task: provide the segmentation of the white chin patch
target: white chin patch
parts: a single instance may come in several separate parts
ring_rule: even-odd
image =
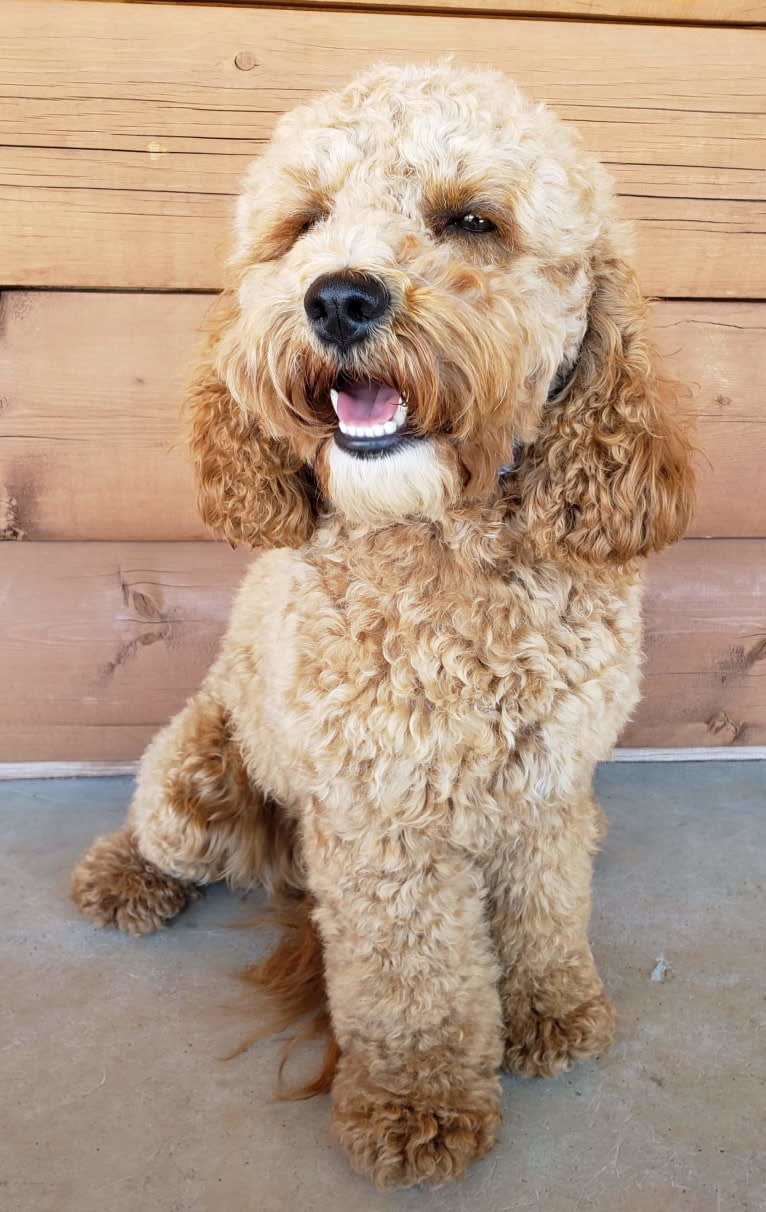
[[[411,517],[439,521],[444,515],[445,511],[459,496],[458,472],[440,457],[434,442],[425,438],[406,442],[385,454],[364,458],[348,453],[332,441],[328,453],[328,495],[335,506],[351,523],[376,525]]]

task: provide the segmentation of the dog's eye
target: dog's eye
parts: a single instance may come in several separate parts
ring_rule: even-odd
[[[315,212],[305,216],[297,233],[298,239],[309,231],[325,217],[323,213],[319,212]]]
[[[474,212],[467,212],[463,214],[454,216],[448,222],[448,227],[472,234],[485,234],[490,233],[496,230],[496,225],[489,219],[481,215]]]

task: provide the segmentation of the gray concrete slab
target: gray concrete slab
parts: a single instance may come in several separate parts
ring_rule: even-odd
[[[459,1183],[436,1192],[378,1193],[352,1174],[330,1138],[327,1099],[282,1105],[271,1100],[277,1050],[271,1041],[228,1063],[218,1058],[240,1038],[248,1023],[226,1011],[238,997],[232,975],[266,944],[262,932],[230,928],[254,909],[218,887],[162,934],[140,941],[94,930],[79,919],[68,897],[69,870],[94,833],[118,826],[131,791],[127,779],[1,784],[0,1089],[4,1106],[0,1136],[0,1207],[6,1212],[421,1212],[759,1212],[766,1210],[766,1091],[764,926],[766,922],[766,770],[760,763],[613,765],[599,771],[599,792],[613,827],[597,868],[592,936],[602,972],[621,1014],[618,1043],[609,1056],[553,1082],[505,1081],[505,1122],[496,1152]],[[665,980],[650,979],[660,957],[670,966]]]

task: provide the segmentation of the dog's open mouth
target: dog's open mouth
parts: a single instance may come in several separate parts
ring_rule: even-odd
[[[338,419],[338,425],[334,436],[336,444],[348,452],[362,456],[386,452],[400,444],[406,434],[407,406],[403,396],[397,388],[380,381],[355,382],[343,378],[330,392],[332,404]]]

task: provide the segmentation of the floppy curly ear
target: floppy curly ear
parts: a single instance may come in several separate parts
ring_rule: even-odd
[[[238,312],[234,296],[226,291],[216,302],[211,317],[209,334],[198,366],[187,391],[184,408],[187,437],[197,481],[197,504],[205,525],[234,545],[245,544],[255,547],[300,546],[312,533],[315,523],[312,477],[301,458],[292,451],[287,442],[268,433],[262,420],[234,398],[225,380],[225,338]]]
[[[602,256],[595,263],[595,285],[589,312],[588,327],[572,385],[564,402],[547,406],[542,428],[523,470],[520,511],[524,526],[536,548],[546,554],[563,550],[587,560],[623,562],[659,549],[682,537],[693,510],[692,448],[681,421],[671,411],[676,402],[671,384],[657,381],[647,335],[648,311],[632,269],[615,256]]]

